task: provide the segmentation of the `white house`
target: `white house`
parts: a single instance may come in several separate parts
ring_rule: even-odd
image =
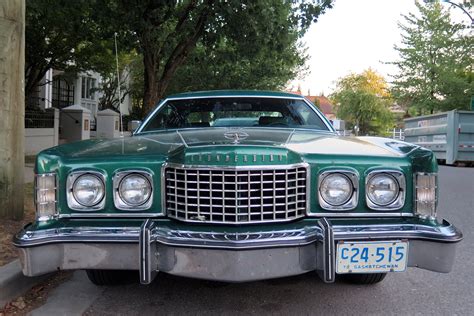
[[[100,88],[102,80],[101,76],[95,72],[80,73],[74,78],[66,78],[60,75],[63,72],[51,69],[47,73],[39,86],[37,97],[35,100],[29,100],[30,104],[33,102],[38,106],[44,109],[54,107],[60,109],[73,105],[79,105],[91,111],[91,119],[94,125],[98,110],[98,101],[102,94],[96,89]],[[121,105],[121,111],[123,115],[129,115],[132,106],[130,98],[127,95]]]
[[[112,111],[100,111],[98,106],[101,95],[100,90],[102,79],[100,75],[94,72],[80,73],[76,76],[64,76],[62,71],[49,70],[38,86],[36,92],[27,99],[27,108],[25,112],[25,155],[35,155],[42,150],[66,142],[97,137],[97,121],[101,121],[103,125],[100,129],[101,133],[98,137],[119,137],[119,114]],[[123,115],[129,115],[131,108],[131,100],[127,95],[120,107]],[[48,111],[39,111],[27,109],[38,107]]]

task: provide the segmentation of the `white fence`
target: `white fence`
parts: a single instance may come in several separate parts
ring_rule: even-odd
[[[339,130],[337,131],[340,136],[352,136],[354,135],[352,130]]]
[[[394,129],[388,131],[389,134],[390,132],[390,138],[395,139],[402,140],[402,142],[405,138],[404,134],[404,130],[402,129],[398,129],[394,128]]]
[[[387,133],[389,138],[401,140],[403,141],[405,137],[404,136],[404,131],[403,129],[399,129],[393,128],[395,129],[388,130]],[[351,130],[341,130],[337,131],[339,135],[344,136],[353,136],[355,135],[353,131]],[[358,136],[362,136],[364,135],[360,135]],[[383,136],[386,137],[388,136]]]
[[[45,149],[58,145],[59,133],[59,111],[55,108],[43,113],[40,112],[36,113],[25,113],[25,155],[35,155]]]

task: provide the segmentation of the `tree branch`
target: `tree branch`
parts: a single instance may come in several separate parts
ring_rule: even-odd
[[[183,40],[176,46],[166,64],[163,71],[160,81],[165,84],[169,80],[175,72],[177,68],[184,60],[189,52],[190,48],[194,46],[204,32],[204,27],[206,23],[210,11],[209,7],[203,10],[194,28],[194,30],[189,37]],[[208,6],[214,2],[212,1],[208,1]]]
[[[196,8],[197,1],[193,0],[195,1],[191,1],[188,5],[184,10],[180,17],[179,16],[178,22],[175,27],[174,31],[169,34],[168,37],[169,38],[170,35],[175,35],[181,31],[184,24],[189,17],[191,12]]]

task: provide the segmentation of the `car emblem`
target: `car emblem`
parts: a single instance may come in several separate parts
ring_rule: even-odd
[[[191,220],[202,221],[206,221],[207,219],[207,217],[202,215],[198,215],[190,217]]]
[[[235,131],[227,131],[224,135],[225,138],[228,139],[233,140],[233,143],[236,144],[240,143],[241,140],[245,139],[249,136],[246,132],[239,130]]]

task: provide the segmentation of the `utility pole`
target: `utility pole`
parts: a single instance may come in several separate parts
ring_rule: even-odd
[[[25,0],[1,0],[0,5],[0,218],[20,219],[23,215],[24,193],[24,118],[24,71],[25,57],[24,53],[25,47]]]

